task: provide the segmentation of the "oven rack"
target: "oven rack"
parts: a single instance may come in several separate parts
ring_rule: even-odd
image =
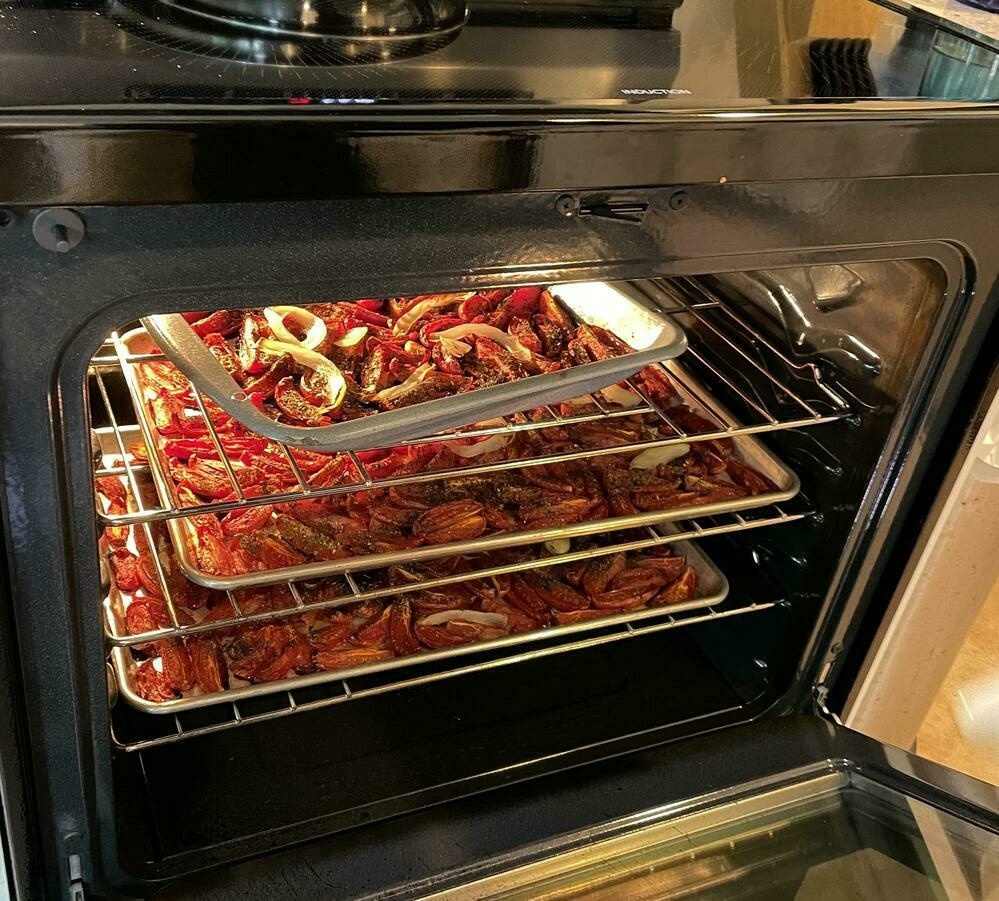
[[[204,398],[191,386],[233,490],[233,499],[182,507],[156,456],[155,438],[140,411],[143,403],[130,369],[138,363],[165,358],[160,354],[130,354],[116,332],[92,360],[90,370],[121,457],[121,464],[96,469],[95,475],[124,477],[137,509],[111,516],[98,506],[99,517],[108,524],[121,525],[181,518],[201,513],[221,514],[240,507],[300,500],[370,489],[391,487],[621,453],[637,452],[648,448],[812,426],[844,418],[851,412],[848,402],[828,383],[818,365],[793,362],[732,308],[703,288],[696,294],[682,291],[665,282],[654,282],[646,293],[666,316],[682,317],[689,343],[684,359],[698,366],[697,378],[686,374],[680,365],[668,362],[664,367],[686,403],[710,420],[716,429],[690,435],[634,383],[628,383],[642,402],[627,409],[610,409],[598,395],[591,396],[597,411],[566,415],[553,407],[545,408],[550,418],[541,422],[519,423],[506,416],[502,425],[471,428],[429,437],[413,443],[540,430],[643,414],[654,414],[675,433],[669,436],[609,447],[576,449],[505,461],[374,479],[357,453],[348,453],[359,479],[325,488],[311,487],[289,447],[280,445],[298,484],[292,490],[250,498],[244,494],[230,461],[221,453],[221,439],[205,413]],[[125,380],[149,456],[149,465],[129,458],[124,430],[133,428],[118,421],[105,379],[113,373]],[[739,405],[740,420],[722,413],[698,380],[707,380],[711,390],[718,388]],[[139,479],[149,475],[169,490],[159,492],[155,499],[141,492]],[[732,372],[759,380],[766,388],[765,393]]]
[[[408,583],[406,591],[426,590],[453,584],[543,568],[595,557],[640,550],[690,540],[784,524],[806,518],[812,512],[798,498],[798,508],[787,509],[787,504],[775,504],[747,511],[717,514],[713,516],[671,523],[669,528],[650,526],[636,530],[643,537],[621,538],[600,546],[557,555],[541,556]],[[116,625],[119,619],[110,608],[110,595],[106,600],[105,633],[108,644],[113,647],[130,647],[164,639],[179,638],[326,610],[363,601],[390,597],[400,593],[400,586],[387,586],[366,590],[358,584],[358,577],[363,581],[363,575],[348,573],[322,578],[323,584],[339,584],[340,591],[336,596],[310,602],[303,598],[300,584],[310,580],[277,582],[276,586],[288,589],[294,605],[282,609],[243,613],[234,590],[225,591],[236,615],[230,617],[186,625],[180,623],[164,567],[158,555],[153,555],[154,566],[171,625],[141,633],[125,634]],[[149,523],[134,526],[144,530],[149,547],[158,546]]]
[[[483,650],[472,663],[467,656],[424,663],[415,660],[409,670],[423,668],[425,672],[400,678],[391,671],[326,682],[300,688],[280,689],[259,696],[157,717],[128,709],[118,711],[122,718],[117,726],[112,716],[110,728],[113,745],[122,751],[133,752],[166,745],[189,739],[420,686],[572,651],[596,647],[620,640],[639,637],[683,627],[747,615],[789,604],[783,597],[746,601],[736,606],[727,601],[718,605],[668,615],[663,619],[645,624],[641,621],[614,624],[580,638],[551,631],[544,646],[511,653],[509,649]],[[114,678],[109,666],[109,679],[112,686]]]

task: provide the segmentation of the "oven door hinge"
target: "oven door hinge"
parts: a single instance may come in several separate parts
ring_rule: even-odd
[[[72,854],[68,858],[69,883],[68,890],[68,895],[69,901],[85,901],[86,896],[82,880],[83,876],[82,871],[82,865],[80,855],[76,854]]]
[[[828,705],[828,701],[830,689],[826,683],[826,680],[832,668],[833,662],[829,661],[824,668],[819,678],[816,682],[813,688],[813,702],[817,714],[841,726],[843,724],[838,715],[829,709]]]

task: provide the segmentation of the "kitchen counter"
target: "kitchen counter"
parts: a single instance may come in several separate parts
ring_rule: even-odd
[[[925,11],[940,19],[946,20],[957,27],[959,32],[998,49],[999,49],[999,13],[984,11],[954,0],[907,0],[893,4],[886,4]]]

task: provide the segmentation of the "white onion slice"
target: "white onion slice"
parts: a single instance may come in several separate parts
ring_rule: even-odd
[[[308,349],[301,345],[292,344],[287,342],[265,338],[260,340],[260,347],[270,355],[279,356],[286,353],[292,356],[296,362],[307,368],[320,370],[327,366],[334,365],[327,357],[313,350]]]
[[[263,312],[269,326],[277,339],[286,343],[300,345],[312,350],[322,345],[327,335],[327,329],[324,321],[307,310],[294,306],[276,306],[264,308]],[[304,340],[299,340],[284,324],[285,317],[289,317],[306,332]]]
[[[615,384],[606,387],[600,390],[600,395],[607,401],[622,407],[628,408],[639,405],[643,400],[634,392]]]
[[[415,323],[428,314],[438,309],[455,305],[473,296],[474,293],[433,295],[415,304],[396,321],[392,328],[393,335],[400,335],[409,333]]]
[[[427,362],[417,367],[404,382],[384,389],[366,398],[378,402],[392,401],[420,382],[433,370],[433,366]]]
[[[651,469],[663,464],[669,463],[688,453],[690,449],[689,443],[677,444],[651,448],[641,452],[632,459],[629,467],[639,469]]]
[[[571,548],[571,539],[567,538],[560,538],[545,542],[544,546],[549,553],[555,555],[560,555],[568,553]]]
[[[508,445],[512,439],[511,435],[497,434],[471,444],[463,443],[457,440],[444,442],[445,446],[458,456],[467,459],[475,457],[501,449]]]
[[[503,346],[517,359],[523,361],[531,361],[533,356],[530,350],[515,337],[495,327],[480,323],[467,323],[436,332],[430,336],[431,341],[445,339],[458,340],[468,335],[474,335],[488,338]]]
[[[600,395],[607,401],[618,406],[628,408],[636,406],[642,402],[641,398],[634,392],[614,384],[594,392]],[[581,407],[595,404],[593,396],[583,395],[561,402],[569,406]]]
[[[460,357],[467,353],[471,350],[471,346],[465,342],[447,338],[438,339],[443,351],[447,354],[453,357]]]
[[[507,624],[507,615],[499,613],[492,613],[462,609],[443,611],[429,615],[419,620],[419,624],[429,626],[437,626],[444,625],[453,620],[466,621],[489,627],[505,628]]]
[[[347,349],[355,347],[365,339],[369,331],[367,326],[357,326],[347,331],[344,336],[333,342],[337,347]]]
[[[267,353],[277,356],[288,354],[300,365],[319,372],[326,378],[327,390],[323,406],[324,410],[336,409],[342,404],[346,394],[346,382],[339,368],[325,356],[303,346],[266,338],[260,341],[260,348]]]

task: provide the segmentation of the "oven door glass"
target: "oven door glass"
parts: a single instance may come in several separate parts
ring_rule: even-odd
[[[889,778],[859,762],[829,759],[825,772],[813,768],[685,803],[647,811],[621,822],[568,835],[557,847],[524,851],[487,875],[428,894],[434,899],[586,899],[590,901],[697,897],[701,899],[910,899],[994,899],[999,897],[999,820],[994,809],[962,810],[946,802],[962,786],[988,801],[988,789],[940,769],[941,784],[930,786],[918,760],[887,747],[885,759],[896,764]]]

